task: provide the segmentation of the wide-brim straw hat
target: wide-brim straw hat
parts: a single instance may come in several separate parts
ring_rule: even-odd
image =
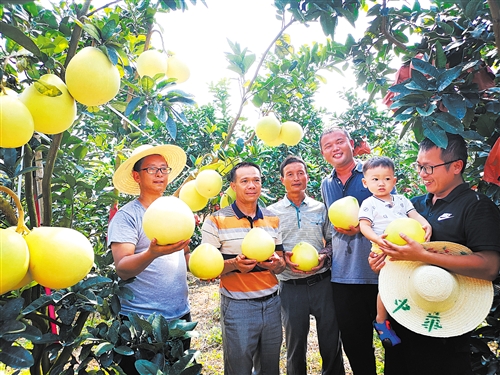
[[[164,157],[168,165],[172,169],[168,176],[169,184],[182,172],[186,164],[187,157],[185,153],[180,147],[173,145],[161,145],[159,146],[143,145],[136,148],[125,162],[123,162],[115,172],[113,176],[113,184],[117,190],[123,193],[133,195],[140,195],[140,189],[139,185],[134,179],[132,174],[135,163],[146,156],[159,154]]]
[[[492,282],[456,274],[439,267],[415,261],[392,261],[388,260],[381,270],[379,277],[379,293],[386,310],[398,323],[416,333],[427,336],[436,337],[449,337],[458,336],[473,330],[483,322],[491,308],[494,294]],[[423,243],[424,248],[428,251],[453,256],[466,256],[473,254],[471,250],[462,245],[450,242],[437,242]]]

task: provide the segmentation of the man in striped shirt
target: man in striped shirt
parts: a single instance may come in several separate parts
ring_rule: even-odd
[[[322,375],[344,375],[344,370],[339,330],[334,308],[330,266],[331,248],[331,227],[324,204],[305,195],[309,179],[305,162],[299,157],[290,155],[282,163],[280,167],[281,180],[286,190],[284,198],[267,208],[279,217],[287,267],[278,277],[280,281],[280,295],[282,306],[282,319],[285,330],[285,338],[287,349],[287,375],[307,375],[306,357],[307,351],[307,338],[310,326],[310,315],[314,316],[316,320],[319,349],[322,359]],[[291,251],[298,242],[307,242],[319,251],[320,264],[309,272],[303,272],[295,267],[299,266],[290,260]]]
[[[276,275],[285,269],[285,265],[278,217],[268,210],[258,206],[258,200],[261,193],[262,178],[259,166],[253,163],[243,162],[235,166],[229,175],[231,188],[236,192],[236,202],[210,215],[202,225],[202,242],[212,244],[220,250],[224,257],[224,268],[220,277],[221,317],[224,363],[224,375],[279,374],[279,358],[282,339],[279,287]],[[274,239],[276,246],[274,254],[267,260],[262,262],[246,258],[241,252],[241,244],[245,236],[253,227],[261,228],[270,234]]]

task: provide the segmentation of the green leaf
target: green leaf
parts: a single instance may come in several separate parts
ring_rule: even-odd
[[[19,29],[0,20],[0,32],[3,37],[9,38],[26,49],[32,53],[36,56],[40,58],[42,57],[42,53],[36,44],[27,36]]]
[[[133,113],[141,102],[142,101],[142,97],[135,97],[129,102],[125,110],[124,115],[128,117],[129,115]]]
[[[173,116],[169,116],[166,122],[166,126],[167,130],[172,138],[175,140],[176,139],[177,131],[177,126],[175,122],[172,117]]]
[[[111,19],[111,20],[107,22],[101,30],[101,34],[104,41],[105,41],[111,38],[116,31],[116,29],[117,25],[115,20],[113,19]]]
[[[338,21],[337,16],[332,16],[331,14],[327,13],[323,13],[320,17],[320,22],[322,29],[325,34],[331,36],[333,39],[335,32],[335,31]]]
[[[429,75],[432,77],[437,78],[439,75],[439,71],[431,64],[423,60],[416,58],[412,58],[411,62],[413,66],[413,69],[417,70],[422,73],[425,74]]]
[[[467,110],[466,105],[466,100],[459,94],[453,93],[451,94],[443,94],[442,97],[443,104],[448,110],[451,115],[459,119],[463,119],[465,115]]]
[[[447,59],[442,46],[438,39],[435,44],[436,52],[436,64],[437,68],[442,69],[446,68],[447,60]]]
[[[161,374],[161,372],[159,368],[153,363],[149,361],[140,359],[142,360],[138,360],[135,362],[135,366],[140,375],[157,375]]]
[[[153,334],[155,338],[158,342],[165,342],[168,340],[169,336],[169,329],[167,320],[160,314],[156,315],[155,316],[152,324],[153,330]]]
[[[15,320],[5,320],[0,326],[0,337],[3,337],[8,334],[17,333],[24,331],[26,326],[22,322]]]
[[[444,130],[449,133],[455,134],[459,134],[463,129],[463,125],[459,119],[449,113],[445,112],[439,112],[432,115],[437,124]]]
[[[85,31],[93,38],[97,41],[101,41],[101,39],[99,31],[93,24],[89,23],[85,23],[82,27],[84,31]]]
[[[455,79],[459,77],[462,72],[462,67],[459,65],[455,67],[444,71],[437,77],[437,84],[438,86],[437,91],[440,92],[447,88]]]
[[[123,345],[116,347],[113,350],[117,353],[126,356],[130,356],[134,354],[134,349],[133,351],[130,347]]]
[[[142,88],[146,93],[151,93],[154,88],[155,82],[151,77],[147,76],[143,76],[140,80],[140,84]]]
[[[34,361],[33,357],[29,351],[24,348],[20,346],[8,346],[4,344],[0,349],[0,362],[4,363],[7,366],[18,369],[28,368],[34,365]]]
[[[103,342],[97,346],[95,350],[95,354],[97,357],[113,349],[114,347],[114,345],[108,342]]]
[[[9,320],[16,320],[17,318],[20,314],[24,304],[24,299],[22,298],[17,298],[8,300],[6,304],[0,308],[0,320],[1,322]]]
[[[476,18],[476,14],[480,7],[483,3],[483,0],[469,0],[465,8],[464,12],[467,18],[471,19],[469,20],[473,20]]]
[[[446,134],[446,132],[439,127],[433,125],[432,120],[430,123],[424,120],[429,118],[424,116],[423,120],[422,125],[424,129],[423,132],[424,136],[428,138],[438,147],[445,149],[448,144],[448,140]]]

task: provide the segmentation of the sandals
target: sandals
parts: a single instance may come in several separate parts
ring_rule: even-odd
[[[373,322],[373,325],[378,334],[384,348],[389,348],[396,345],[401,343],[401,339],[397,335],[392,329],[388,320],[384,320],[386,321],[382,323]]]

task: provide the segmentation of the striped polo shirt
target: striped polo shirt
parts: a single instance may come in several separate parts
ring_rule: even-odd
[[[283,246],[285,251],[292,251],[295,245],[301,242],[307,242],[319,251],[325,247],[325,242],[331,242],[332,228],[328,216],[326,207],[323,203],[306,196],[298,208],[285,195],[283,199],[269,206],[268,209],[280,217],[280,230],[283,240]],[[278,275],[278,279],[283,281],[293,279],[310,277],[312,274],[301,274],[292,271],[288,264],[284,272]],[[325,266],[315,273],[321,274],[330,268]]]
[[[241,244],[246,234],[254,227],[263,228],[275,241],[277,251],[283,251],[281,235],[279,231],[279,218],[270,211],[264,208],[257,207],[257,212],[254,218],[247,217],[238,208],[235,203],[220,210],[207,217],[202,226],[202,243],[210,243],[220,250],[226,260],[241,254]],[[264,297],[278,290],[278,281],[274,272],[256,266],[251,272],[245,273],[233,271],[221,276],[220,281],[220,292],[224,295],[236,299],[250,299]]]

